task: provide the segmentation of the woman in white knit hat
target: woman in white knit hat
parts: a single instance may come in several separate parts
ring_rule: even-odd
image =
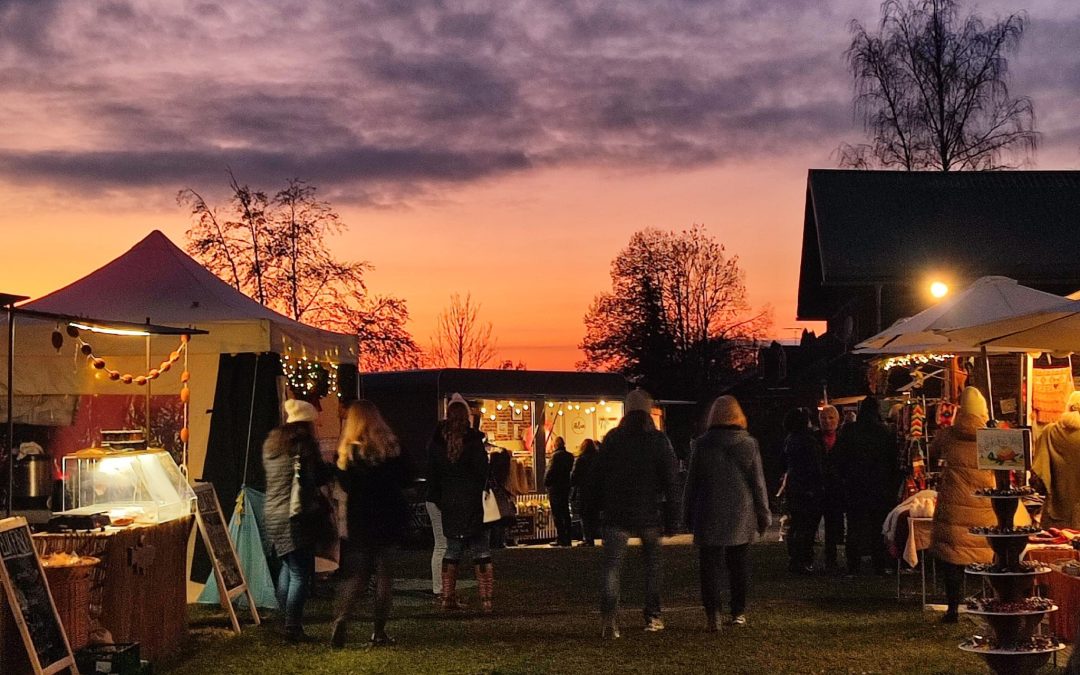
[[[266,478],[266,498],[264,520],[268,540],[282,564],[276,587],[278,603],[285,616],[284,624],[286,640],[297,642],[313,641],[303,630],[303,612],[314,572],[315,530],[304,516],[315,500],[315,494],[319,487],[329,481],[330,469],[322,463],[313,425],[318,413],[313,404],[291,398],[283,404],[287,422],[270,432],[263,446],[263,460]],[[300,485],[299,504],[292,497],[294,476],[298,476]]]

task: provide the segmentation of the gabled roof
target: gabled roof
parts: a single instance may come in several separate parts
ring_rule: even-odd
[[[1071,244],[1080,228],[1080,171],[919,172],[810,169],[806,194],[798,314],[800,319],[828,319],[833,295],[828,289],[842,286],[907,285],[921,282],[924,274],[943,270],[956,277],[972,279],[989,275],[1008,276],[1023,284],[1049,290],[1053,286],[1074,287],[1080,284],[1080,258]]]
[[[125,253],[86,276],[60,289],[22,306],[28,309],[77,316],[91,316],[111,320],[204,328],[210,330],[213,340],[222,342],[222,351],[231,352],[292,350],[345,362],[355,362],[356,337],[323,330],[294,321],[260,304],[217,277],[175,245],[160,231],[155,230]],[[224,330],[221,324],[252,324],[253,331]]]

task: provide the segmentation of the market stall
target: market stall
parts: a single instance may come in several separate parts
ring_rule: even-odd
[[[34,336],[41,338],[43,324],[52,330],[45,335],[51,349],[60,352],[66,340],[76,356],[69,376],[76,382],[90,374],[90,382],[112,383],[138,390],[129,396],[129,405],[141,408],[141,421],[149,422],[153,384],[174,377],[178,385],[175,453],[147,447],[151,429],[97,430],[94,446],[65,454],[49,446],[36,448],[60,463],[60,488],[54,494],[19,502],[18,495],[6,490],[5,509],[9,514],[16,505],[35,521],[34,544],[56,586],[65,621],[77,649],[92,643],[140,643],[143,658],[156,658],[175,650],[186,635],[186,563],[194,497],[183,469],[189,435],[187,427],[190,377],[185,351],[191,335],[206,333],[195,329],[94,320],[18,308],[8,312],[9,332],[3,348],[10,365],[4,384],[10,412],[22,384],[15,363],[21,361],[21,345],[34,354]],[[112,355],[118,352],[101,350],[104,335],[119,341],[138,342],[143,352],[141,363]],[[0,640],[6,645],[13,635],[9,612],[5,606],[0,609]],[[152,360],[151,337],[167,338],[176,348]],[[18,424],[16,415],[7,414],[7,435],[18,441],[30,425]],[[85,574],[62,574],[64,568],[84,568]],[[9,471],[16,466],[12,451],[7,454]]]
[[[543,484],[545,468],[554,450],[553,439],[562,436],[569,451],[576,453],[585,438],[600,439],[622,419],[622,402],[630,387],[621,375],[604,373],[462,369],[439,369],[361,375],[361,394],[376,403],[398,436],[417,476],[426,474],[426,446],[452,394],[460,393],[470,405],[475,425],[487,436],[489,452],[508,452],[511,456],[511,474],[519,514],[508,535],[520,541],[554,538],[555,530]],[[659,427],[663,428],[663,411],[659,407],[653,412]],[[424,521],[423,507],[418,505],[417,518]]]

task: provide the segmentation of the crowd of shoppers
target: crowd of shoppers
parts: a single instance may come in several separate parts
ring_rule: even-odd
[[[571,546],[571,509],[580,516],[583,546],[603,540],[603,572],[600,586],[601,636],[620,638],[619,611],[622,575],[631,538],[641,542],[644,588],[643,619],[646,632],[664,631],[661,603],[662,538],[674,535],[681,522],[691,534],[698,551],[701,602],[707,631],[719,631],[723,609],[721,582],[725,567],[728,587],[727,625],[746,625],[750,574],[749,545],[761,539],[772,521],[758,442],[748,433],[746,416],[735,397],[721,396],[710,405],[703,434],[692,440],[683,483],[678,480],[679,464],[670,441],[654,420],[653,398],[639,388],[626,396],[623,418],[599,443],[586,438],[575,460],[562,438],[555,438],[545,481],[558,536],[554,545]],[[282,565],[276,589],[288,641],[311,641],[303,627],[304,604],[311,590],[316,547],[326,528],[325,487],[335,478],[347,499],[330,644],[344,647],[352,613],[370,585],[374,588],[372,645],[394,644],[386,629],[392,605],[394,551],[409,533],[411,476],[394,433],[371,401],[353,401],[346,406],[334,466],[322,463],[313,427],[318,412],[310,403],[293,399],[284,403],[285,423],[270,434],[262,448],[267,487],[265,519],[268,542]],[[815,572],[814,544],[824,521],[824,566],[838,572],[838,548],[843,544],[848,575],[859,574],[867,557],[877,573],[889,569],[880,528],[900,489],[895,433],[884,424],[877,399],[865,397],[856,415],[841,425],[838,409],[824,405],[813,428],[810,411],[797,407],[784,417],[782,502],[792,524],[787,540],[790,571],[800,574]],[[449,612],[465,606],[457,594],[458,575],[472,562],[482,612],[494,611],[494,570],[489,542],[502,542],[501,521],[485,522],[484,491],[497,486],[511,494],[511,457],[505,452],[488,453],[484,435],[475,428],[468,403],[455,393],[427,446],[426,505],[433,531],[432,586],[438,606]],[[974,498],[974,490],[991,485],[989,473],[975,469],[975,430],[987,424],[987,404],[977,389],[965,388],[953,426],[939,431],[930,450],[943,464],[931,549],[941,564],[949,605],[944,621],[956,621],[964,565],[993,558],[984,538],[969,534],[968,528],[995,522],[987,501]],[[1021,511],[1017,523],[1028,522]]]

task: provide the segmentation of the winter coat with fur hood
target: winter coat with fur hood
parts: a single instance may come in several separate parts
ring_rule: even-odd
[[[1041,521],[1042,527],[1051,527],[1080,529],[1080,472],[1076,468],[1080,463],[1080,412],[1068,411],[1056,422],[1046,427],[1037,440],[1034,453],[1032,469],[1045,484],[1048,494]]]

